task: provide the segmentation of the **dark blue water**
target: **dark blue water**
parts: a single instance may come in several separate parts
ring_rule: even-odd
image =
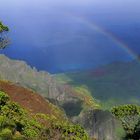
[[[140,2],[137,0],[107,0],[103,1],[99,0],[71,0],[71,2],[62,0],[11,0],[13,1],[5,0],[0,0],[0,19],[6,24],[10,27],[10,31],[9,36],[11,38],[12,44],[7,48],[0,52],[7,55],[8,57],[21,60],[25,60],[29,64],[35,67],[40,70],[46,70],[52,73],[65,72],[63,71],[80,70],[94,68],[103,64],[106,64],[115,61],[128,61],[134,58],[123,50],[120,46],[109,37],[94,29],[90,27],[84,22],[78,19],[79,17],[88,22],[95,23],[100,27],[104,29],[123,42],[136,54],[140,54]]]

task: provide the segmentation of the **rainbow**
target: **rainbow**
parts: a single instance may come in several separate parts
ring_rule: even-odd
[[[91,22],[84,18],[79,16],[72,16],[72,18],[73,18],[79,22],[81,22],[81,23],[86,25],[86,26],[92,30],[96,31],[109,38],[110,39],[119,47],[130,56],[131,56],[131,58],[136,60],[138,59],[138,55],[137,54],[132,51],[134,50],[132,50],[123,42],[111,33],[108,31],[99,26],[94,22]]]

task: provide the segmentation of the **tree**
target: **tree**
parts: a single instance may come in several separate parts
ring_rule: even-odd
[[[89,140],[89,137],[87,133],[81,126],[72,124],[66,120],[62,120],[52,115],[48,114],[36,114],[29,112],[17,103],[11,101],[9,96],[5,93],[1,91],[0,92],[0,140],[53,140],[57,139],[64,140]]]
[[[132,104],[128,105],[123,105],[115,107],[113,107],[111,111],[114,116],[121,121],[123,127],[126,132],[126,138],[128,139],[139,140],[140,138],[140,106],[135,105],[131,105]]]
[[[0,49],[4,49],[8,44],[9,46],[10,41],[7,35],[7,34],[9,31],[9,30],[8,26],[5,26],[1,21],[0,24]]]

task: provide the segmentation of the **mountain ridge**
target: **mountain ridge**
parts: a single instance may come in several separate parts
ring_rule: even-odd
[[[140,85],[140,77],[139,73],[140,67],[140,63],[136,61],[132,61],[128,62],[118,62],[109,64],[105,66],[103,66],[95,70],[91,70],[82,72],[77,72],[60,74],[56,75],[55,76],[57,80],[70,85],[74,87],[80,86],[84,86],[87,87],[91,95],[102,102],[104,102],[103,106],[108,109],[109,106],[111,106],[119,104],[126,104],[130,103],[134,104],[138,104],[140,96],[139,97],[140,88],[139,83]],[[127,96],[127,101],[126,99]]]
[[[55,105],[56,105],[65,111],[65,112],[67,116],[72,122],[76,124],[80,124],[86,129],[88,133],[91,137],[96,136],[97,139],[103,140],[106,138],[106,134],[107,135],[109,139],[107,140],[112,140],[112,138],[115,138],[115,140],[119,140],[117,136],[116,135],[116,121],[113,117],[108,111],[107,115],[104,111],[100,110],[100,109],[99,105],[96,99],[92,98],[88,91],[88,90],[83,87],[79,87],[76,89],[71,86],[67,84],[61,84],[63,83],[57,81],[54,76],[46,72],[39,72],[34,68],[32,68],[24,62],[22,61],[12,60],[7,57],[3,55],[0,55],[0,80],[5,80],[9,81],[18,86],[22,86],[24,88],[30,89],[33,93],[33,91],[39,93],[40,95],[48,100]],[[101,111],[104,115],[103,119],[99,117],[100,111]],[[103,133],[98,133],[101,128],[101,127],[105,128]],[[109,126],[107,122],[109,118],[113,121]],[[87,121],[91,123],[87,126]],[[110,133],[111,130],[114,130],[114,132]],[[94,119],[96,115],[98,119]],[[95,130],[95,124],[97,125]],[[89,118],[93,120],[90,121]],[[99,127],[99,124],[103,124],[101,125]],[[95,121],[98,120],[97,122]]]

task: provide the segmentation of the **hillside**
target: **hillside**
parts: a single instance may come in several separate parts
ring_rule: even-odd
[[[74,139],[89,140],[89,138],[87,134],[84,129],[80,126],[78,125],[74,125],[67,120],[63,117],[63,114],[58,108],[56,112],[56,107],[52,106],[49,102],[45,102],[45,100],[35,93],[34,92],[35,96],[27,89],[13,85],[10,83],[5,82],[1,82],[1,86],[2,90],[7,90],[8,92],[8,96],[6,92],[0,91],[0,139],[5,140],[46,140],[44,139],[55,140],[66,139],[70,140]],[[37,105],[42,110],[40,111],[36,109]],[[30,107],[35,103],[39,103],[34,106]],[[30,100],[30,106],[28,103]],[[45,111],[45,106],[47,108]],[[9,99],[11,98],[12,100]]]
[[[140,66],[139,62],[131,61],[133,62],[118,62],[103,66],[95,70],[86,71],[80,72],[66,73],[58,75],[55,75],[58,81],[59,81],[64,84],[69,84],[74,87],[80,86],[82,87],[86,87],[89,91],[92,96],[101,101],[102,101],[104,108],[107,108],[117,104],[134,103],[139,104],[140,94],[139,96],[140,89],[140,85],[139,87],[140,81],[140,75],[139,70],[140,72]]]
[[[16,85],[8,81],[0,81],[0,91],[2,91],[6,93],[10,98],[10,100],[19,104],[20,105],[29,112],[28,116],[30,119],[34,119],[30,116],[33,116],[37,114],[44,114],[51,119],[47,120],[46,119],[46,123],[50,124],[53,122],[60,125],[62,128],[64,124],[64,128],[68,126],[65,125],[72,125],[68,120],[63,111],[61,110],[56,106],[51,103],[47,100],[45,99],[37,93],[36,93],[29,89],[24,88],[18,85]],[[113,130],[115,130],[115,126],[114,122],[115,122],[113,117],[111,117],[109,112],[104,112],[100,110],[86,110],[82,112],[81,112],[79,116],[72,118],[72,122],[78,124],[80,124],[86,128],[90,135],[94,134],[94,137],[99,137],[104,140],[104,136],[109,139],[113,139],[109,137],[111,136],[109,135],[114,136],[116,132]],[[49,127],[50,131],[54,132],[54,131],[50,126],[46,126]],[[57,140],[57,138],[55,137],[50,138],[53,140]],[[58,138],[59,133],[58,131],[56,134]],[[111,124],[109,125],[108,126],[108,121]],[[81,140],[87,140],[83,138],[84,139],[81,138]],[[96,125],[96,127],[93,127],[93,125]],[[112,130],[110,133],[110,129]],[[40,117],[43,115],[39,116]],[[1,137],[1,133],[0,135]]]
[[[29,89],[24,88],[18,85],[16,85],[8,81],[0,81],[0,90],[8,94],[11,100],[12,101],[16,102],[22,106],[22,107],[26,109],[31,113],[35,113],[33,114],[40,113],[56,116],[54,117],[60,118],[65,120],[66,118],[64,112],[61,110],[56,106],[51,103],[47,100],[45,100],[42,96],[37,93],[36,93]]]
[[[95,100],[90,96],[81,95],[78,91],[72,90],[74,89],[70,86],[66,84],[62,84],[56,81],[54,77],[48,73],[44,71],[37,71],[34,67],[33,69],[23,61],[12,60],[7,57],[3,55],[0,55],[0,79],[3,80],[7,80],[19,85],[23,86],[23,87],[31,89],[39,93],[44,97],[46,98],[54,104],[55,104],[61,107],[67,112],[68,109],[69,111],[69,107],[72,103],[73,104],[75,105],[70,109],[74,111],[69,114],[71,116],[79,115],[83,108],[84,108],[83,105],[95,108],[97,108],[99,107]]]
[[[83,86],[84,87],[78,86],[80,87],[74,88],[68,84],[62,83],[54,78],[54,76],[46,72],[36,70],[35,68],[32,68],[24,62],[10,59],[4,55],[0,55],[0,77],[1,81],[11,81],[7,86],[7,83],[1,82],[1,88],[10,95],[11,91],[14,91],[14,96],[12,93],[11,97],[22,105],[21,103],[26,106],[27,104],[28,106],[28,110],[37,112],[40,111],[44,112],[49,113],[47,109],[45,108],[46,104],[48,107],[48,104],[44,102],[45,100],[44,99],[51,102],[50,106],[52,106],[52,104],[57,105],[59,107],[63,110],[71,122],[76,123],[74,124],[79,124],[85,128],[88,133],[91,137],[95,137],[98,139],[103,140],[107,137],[110,140],[113,138],[116,140],[118,140],[118,136],[116,135],[116,131],[117,125],[116,121],[109,112],[104,111],[100,110],[100,106],[96,99],[91,96],[89,91]],[[20,91],[22,94],[25,89],[31,89],[27,92],[33,96],[24,96],[18,95]],[[34,95],[32,94],[34,93],[38,93],[42,96]],[[40,107],[32,107],[35,106],[40,104],[40,103],[41,102]],[[58,114],[55,115],[57,115],[62,111],[58,110]],[[57,109],[55,111],[51,111],[55,114]],[[16,96],[20,98],[18,100]],[[41,106],[44,109],[40,109]],[[54,107],[53,107],[50,111],[54,109]],[[104,115],[101,118],[100,115]],[[61,118],[62,118],[60,114],[59,116]],[[100,132],[101,130],[102,128],[102,133]],[[42,97],[44,98],[42,101]],[[111,121],[111,123],[107,123]],[[16,91],[15,89],[16,86]],[[34,102],[32,101],[35,100]]]

